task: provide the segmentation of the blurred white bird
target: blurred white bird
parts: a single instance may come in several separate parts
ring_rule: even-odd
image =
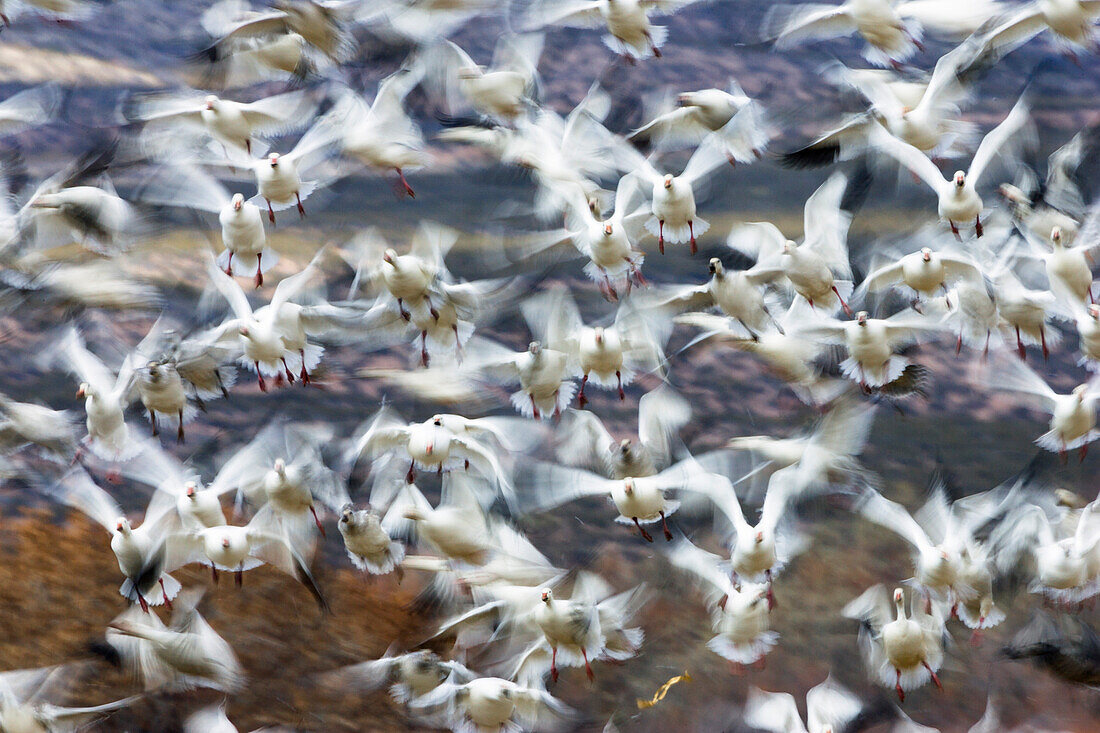
[[[983,210],[983,200],[976,190],[982,175],[997,154],[1005,155],[1013,138],[1034,135],[1026,99],[1022,96],[1003,121],[983,138],[967,171],[957,170],[950,180],[945,179],[936,164],[924,153],[881,128],[872,130],[870,139],[872,146],[896,160],[929,186],[938,196],[938,217],[948,222],[953,233],[961,239],[958,225],[974,221],[976,236],[981,237],[983,232],[980,216]]]
[[[822,682],[809,689],[806,694],[806,724],[802,720],[794,698],[790,693],[764,691],[757,687],[750,688],[744,711],[744,719],[750,726],[773,733],[829,733],[846,730],[866,708],[858,697],[838,683],[831,675]]]
[[[605,45],[614,52],[632,61],[649,57],[661,57],[661,49],[667,38],[667,27],[652,24],[650,16],[671,14],[697,0],[552,0],[533,5],[526,22],[526,27],[544,27],[550,25],[578,28],[606,28],[607,32],[602,39]]]
[[[132,696],[96,706],[82,707],[61,706],[48,701],[68,693],[68,688],[73,686],[77,675],[84,671],[81,664],[68,664],[34,669],[11,670],[0,674],[0,726],[11,733],[73,733],[97,720],[109,717],[111,713],[126,707],[140,700],[140,696]]]
[[[920,603],[911,603],[910,614],[906,615],[904,591],[900,588],[894,589],[892,604],[888,598],[885,587],[876,584],[845,606],[842,615],[860,621],[859,644],[870,675],[875,682],[886,687],[893,686],[901,702],[905,700],[905,692],[919,688],[930,680],[941,690],[942,686],[936,673],[943,662],[944,622],[936,607],[932,607],[931,613],[925,612]]]
[[[449,115],[457,116],[467,109],[472,109],[479,116],[500,124],[512,125],[535,103],[539,81],[537,67],[543,48],[543,35],[539,33],[528,33],[520,35],[504,34],[498,38],[491,65],[487,68],[474,62],[467,52],[451,41],[445,41],[427,52],[424,61],[427,67],[426,85],[442,98],[444,107]]]
[[[450,678],[429,693],[414,700],[410,705],[415,713],[426,716],[432,725],[448,728],[456,733],[472,730],[481,733],[497,730],[520,729],[536,730],[554,719],[569,717],[570,708],[542,688],[525,686],[496,677],[479,677],[461,684],[456,678]]]
[[[758,101],[748,96],[736,81],[731,80],[727,91],[713,88],[677,94],[674,108],[670,100],[661,106],[651,121],[631,133],[628,139],[633,142],[652,141],[658,149],[668,149],[686,144],[699,144],[711,133],[722,142],[727,158],[731,164],[751,162],[761,157],[766,149],[770,139],[765,111]]]
[[[337,681],[358,691],[367,692],[388,686],[388,691],[397,702],[406,704],[428,694],[446,682],[462,684],[475,679],[476,674],[457,661],[443,659],[434,652],[424,649],[399,653],[392,645],[382,657],[353,664],[326,674],[322,678]]]

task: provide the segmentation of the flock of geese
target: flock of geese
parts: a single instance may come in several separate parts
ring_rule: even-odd
[[[1046,608],[1005,650],[1080,685],[1100,683],[1100,639],[1072,616],[1100,592],[1100,510],[1025,470],[989,491],[961,497],[937,473],[922,507],[904,507],[859,459],[881,402],[897,406],[926,390],[930,370],[911,359],[916,342],[971,354],[971,373],[1050,418],[1035,443],[1068,462],[1096,440],[1100,319],[1090,265],[1100,243],[1100,207],[1090,207],[1077,171],[1096,142],[1086,129],[1051,154],[1045,173],[1031,165],[1037,145],[1026,87],[1008,115],[984,135],[960,114],[974,84],[1002,57],[1042,34],[1068,55],[1094,52],[1099,1],[849,0],[839,5],[775,5],[766,15],[761,35],[777,49],[857,33],[873,70],[826,64],[820,76],[865,105],[779,160],[790,167],[837,167],[806,202],[802,238],[794,240],[770,222],[738,223],[695,283],[652,285],[643,272],[694,254],[709,229],[705,184],[720,171],[761,159],[777,131],[765,108],[738,86],[685,92],[656,105],[644,126],[623,135],[604,126],[614,99],[597,83],[566,117],[537,104],[545,34],[557,26],[599,28],[609,49],[630,63],[658,64],[667,29],[652,22],[692,0],[537,0],[514,12],[488,67],[445,38],[476,17],[503,11],[493,0],[277,0],[268,9],[220,0],[200,18],[212,41],[197,57],[219,95],[192,90],[136,94],[122,101],[125,135],[2,202],[3,303],[7,312],[156,308],[159,294],[116,267],[168,209],[193,210],[220,238],[219,253],[202,254],[208,285],[191,323],[162,316],[127,354],[99,348],[79,317],[55,330],[33,367],[69,375],[85,410],[83,424],[22,394],[0,396],[0,441],[4,473],[103,525],[103,548],[117,557],[121,613],[108,626],[101,653],[127,665],[145,692],[211,688],[231,697],[246,681],[232,645],[198,611],[203,588],[183,588],[171,573],[195,563],[242,586],[246,573],[265,564],[292,577],[327,611],[312,565],[333,521],[352,565],[367,575],[422,575],[444,615],[431,640],[454,639],[454,654],[400,648],[332,674],[332,683],[390,689],[411,723],[468,731],[553,729],[577,720],[552,683],[636,656],[646,643],[635,616],[654,595],[647,583],[617,589],[592,571],[556,567],[517,529],[520,519],[596,496],[606,501],[583,531],[621,524],[694,582],[713,624],[706,648],[737,668],[758,664],[782,641],[771,626],[784,567],[813,542],[798,505],[826,493],[912,545],[912,565],[897,568],[897,587],[871,586],[846,605],[870,679],[897,695],[952,682],[939,674],[955,627],[980,633],[1005,621],[1002,601],[1010,576]],[[436,145],[472,146],[530,175],[535,198],[504,216],[539,224],[484,245],[482,273],[503,262],[521,275],[464,281],[447,267],[460,232],[423,220],[407,244],[389,244],[374,228],[320,250],[304,268],[273,283],[271,229],[313,214],[320,190],[362,169],[392,178],[398,196],[418,196],[406,174],[432,166],[429,144],[406,102],[417,89],[447,122]],[[511,393],[506,416],[402,415],[385,404],[350,437],[318,423],[272,419],[209,474],[175,456],[209,403],[256,387],[272,396],[322,380],[335,347],[365,354],[394,347],[408,351],[409,370],[363,370],[427,401]],[[668,382],[700,343],[749,351],[821,417],[804,435],[735,437],[720,451],[693,456],[680,437],[693,408]],[[742,721],[763,731],[841,733],[888,720],[895,731],[928,731],[894,705],[874,710],[830,677],[808,693],[805,723],[791,694],[751,690]],[[0,674],[0,730],[15,733],[74,730],[141,697],[80,709],[54,704],[68,666]],[[896,170],[928,217],[920,229],[884,236],[854,268],[847,233],[868,191],[872,173]],[[341,81],[340,67],[358,54],[357,32],[412,48],[402,67],[366,95]],[[62,93],[45,84],[0,103],[0,131],[10,135],[54,120]],[[661,385],[638,398],[636,435],[622,438],[586,406],[595,389],[624,399],[637,380]],[[569,286],[535,276],[549,262],[576,262],[607,304],[586,321]],[[4,0],[0,20],[17,26],[25,12],[69,23],[95,10],[84,0]],[[1028,365],[1072,344],[1077,335],[1079,387],[1059,393]],[[899,72],[926,35],[960,41],[925,75]],[[355,275],[344,299],[328,300],[319,288],[324,262],[336,254]],[[531,335],[521,350],[488,336],[485,328],[517,308]],[[195,711],[186,726],[193,733],[235,732],[222,706]],[[124,198],[111,184],[110,173],[140,157],[142,174]],[[126,511],[113,496],[119,484],[148,489],[145,513]],[[76,242],[99,257],[70,263],[38,255]],[[676,514],[714,517],[714,534],[684,535]],[[291,81],[289,91],[241,103],[246,86]],[[974,731],[1005,731],[992,704]],[[677,327],[694,336],[682,350],[666,350]]]

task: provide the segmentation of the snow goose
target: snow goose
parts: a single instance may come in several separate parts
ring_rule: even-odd
[[[470,108],[478,115],[499,124],[513,125],[535,101],[539,80],[537,67],[543,48],[543,36],[540,32],[519,35],[505,34],[497,41],[491,66],[487,69],[473,61],[467,52],[451,41],[446,41],[428,52],[424,62],[427,66],[427,86],[443,98],[445,108],[452,117]]]
[[[993,292],[1000,316],[1007,331],[1015,336],[1018,356],[1022,359],[1026,358],[1026,345],[1040,345],[1045,360],[1049,355],[1049,348],[1062,342],[1060,330],[1051,327],[1050,321],[1061,317],[1062,311],[1055,296],[1047,290],[1031,289],[1024,285],[1012,269],[1010,260],[999,265],[989,272]]]
[[[166,627],[155,614],[144,614],[132,608],[116,617],[107,627],[106,642],[136,677],[140,678],[146,690],[182,691],[203,687],[229,693],[240,689],[244,680],[243,671],[230,645],[209,625],[196,608],[203,592],[191,590],[181,596],[173,612],[170,625]]]
[[[910,362],[906,358],[895,353],[898,348],[939,331],[943,326],[908,308],[885,319],[871,318],[866,311],[859,311],[853,320],[844,322],[819,316],[817,320],[797,327],[796,334],[827,344],[845,345],[849,356],[839,365],[845,375],[865,388],[881,387],[897,379]]]
[[[670,334],[671,324],[654,312],[641,309],[629,301],[620,304],[610,325],[587,326],[583,322],[576,304],[564,287],[554,287],[527,300],[523,308],[545,312],[545,332],[537,334],[544,346],[570,355],[571,363],[576,364],[582,375],[578,400],[581,407],[588,403],[584,391],[590,381],[600,388],[618,390],[620,400],[625,400],[625,388],[641,370],[661,371],[664,363],[663,347]]]
[[[1067,245],[1060,225],[1055,225],[1046,235],[1047,247],[1039,243],[1035,237],[1026,237],[1032,246],[1030,253],[1024,252],[1023,257],[1029,256],[1043,261],[1049,289],[1064,305],[1088,302],[1093,303],[1091,261],[1099,249],[1096,241],[1073,245]]]
[[[217,344],[206,338],[210,333],[187,335],[177,326],[163,316],[156,322],[142,342],[142,354],[163,367],[171,367],[180,377],[188,397],[201,409],[205,409],[205,401],[228,396],[228,388],[234,385],[236,380],[236,370],[234,366],[224,364],[231,359],[231,348]]]
[[[746,270],[727,270],[719,258],[713,256],[708,263],[710,279],[702,285],[679,287],[669,293],[660,303],[662,307],[677,311],[702,311],[717,307],[723,314],[735,320],[752,336],[757,338],[770,327],[780,328],[771,314],[764,287],[779,275],[777,263],[766,265],[759,263]]]
[[[656,474],[612,479],[588,471],[543,463],[532,466],[525,476],[530,485],[530,493],[521,500],[529,511],[543,511],[567,502],[586,497],[602,496],[610,499],[617,511],[616,522],[635,526],[643,539],[651,543],[654,539],[642,525],[660,522],[666,540],[671,541],[673,537],[666,519],[680,507],[680,502],[667,496],[674,492],[698,492],[721,507],[730,500],[728,495],[732,490],[729,486],[716,482],[698,466],[691,457]]]
[[[981,237],[983,232],[980,216],[983,209],[983,201],[976,189],[982,175],[997,154],[1005,155],[1004,149],[1017,137],[1034,135],[1026,100],[1022,96],[1003,121],[983,138],[973,158],[968,171],[957,170],[950,180],[945,179],[939,169],[926,154],[881,128],[872,129],[870,140],[872,146],[896,160],[929,186],[938,196],[938,216],[949,223],[952,231],[961,240],[958,224],[974,221],[976,236]]]
[[[476,678],[475,674],[458,661],[443,659],[433,651],[422,649],[401,653],[392,645],[382,657],[353,664],[323,675],[323,679],[331,679],[358,691],[369,692],[386,686],[390,694],[398,703],[406,704],[431,692],[449,679],[453,682],[464,683]]]
[[[243,572],[265,565],[269,565],[292,577],[306,588],[323,611],[328,611],[328,606],[308,566],[307,555],[312,555],[312,548],[299,538],[290,535],[271,506],[262,507],[246,526],[222,525],[193,529],[179,536],[178,565],[196,562],[210,567],[214,582],[218,581],[218,571],[234,573],[237,585],[243,585]]]
[[[1003,358],[990,363],[985,380],[999,389],[1017,393],[1030,407],[1050,414],[1049,430],[1035,440],[1036,444],[1049,451],[1059,453],[1064,461],[1067,451],[1077,448],[1083,461],[1089,443],[1100,437],[1100,432],[1096,431],[1096,403],[1100,396],[1100,384],[1094,381],[1079,385],[1067,394],[1056,393],[1045,380],[1021,362],[1011,358]]]
[[[691,420],[691,408],[687,401],[667,385],[662,385],[640,397],[638,407],[637,440],[626,438],[615,440],[605,425],[595,414],[588,411],[572,410],[566,413],[564,424],[559,428],[556,455],[560,462],[596,470],[613,479],[652,476],[672,464],[677,443],[676,437],[680,429]]]
[[[533,622],[543,637],[529,647],[520,660],[515,677],[519,679],[529,679],[538,667],[546,648],[550,649],[549,672],[553,681],[557,683],[559,677],[558,662],[567,667],[584,666],[589,681],[595,680],[591,662],[597,659],[626,660],[636,655],[644,636],[642,629],[626,627],[649,598],[644,584],[616,595],[602,578],[591,573],[577,573],[569,599],[559,599],[548,586],[539,591],[539,602],[532,612]]]
[[[865,480],[867,473],[857,460],[869,438],[874,418],[875,407],[849,397],[838,397],[810,433],[798,437],[780,438],[764,435],[734,437],[727,442],[727,447],[736,451],[748,451],[769,463],[766,467],[768,475],[792,466],[800,488],[807,488],[812,484],[853,484]]]
[[[942,292],[948,292],[948,285],[963,279],[978,281],[982,274],[971,258],[961,253],[956,253],[949,250],[936,251],[926,246],[905,255],[893,262],[879,265],[869,273],[861,285],[861,290],[876,293],[886,289],[903,286],[914,292],[917,297],[929,298]]]
[[[381,81],[371,103],[349,90],[343,93],[327,116],[338,121],[343,132],[339,145],[344,155],[352,158],[373,171],[398,173],[398,184],[394,187],[397,194],[415,198],[415,193],[405,177],[405,171],[426,167],[430,159],[421,131],[405,110],[405,98],[420,81],[423,71],[419,64],[411,68],[403,68]]]
[[[223,700],[220,704],[210,705],[195,712],[186,719],[183,724],[183,733],[239,733],[238,729],[229,719],[226,713],[226,706],[227,700]],[[255,730],[250,733],[289,733],[287,728],[266,726]]]
[[[1022,45],[1032,38],[1049,29],[1054,34],[1056,44],[1072,57],[1080,50],[1091,50],[1095,47],[1096,39],[1094,24],[1100,11],[1095,2],[1088,0],[1038,0],[1033,2],[1013,6],[1011,10],[986,24],[976,34],[988,48],[1002,55]]]
[[[883,585],[874,585],[844,608],[843,615],[860,621],[859,638],[862,654],[873,679],[879,684],[896,690],[900,701],[904,702],[906,692],[919,688],[931,680],[938,688],[943,689],[936,674],[943,660],[944,628],[943,620],[935,606],[930,613],[926,613],[920,603],[911,603],[910,615],[906,615],[904,591],[899,587],[894,590],[891,605]]]
[[[17,451],[29,443],[45,455],[60,461],[72,460],[76,456],[78,441],[74,416],[67,411],[59,411],[37,404],[17,401],[0,392],[0,455],[6,455]]]
[[[523,260],[538,254],[545,255],[551,247],[567,243],[588,261],[584,268],[585,275],[597,284],[606,301],[619,300],[619,290],[623,289],[628,296],[635,285],[646,286],[648,282],[640,270],[645,258],[644,253],[635,248],[636,233],[633,224],[640,216],[634,215],[628,217],[626,212],[634,210],[634,201],[640,195],[635,178],[624,175],[619,181],[613,200],[614,214],[605,218],[600,212],[602,208],[599,202],[587,197],[584,188],[579,184],[561,192],[560,198],[565,201],[565,227],[536,237],[534,242],[521,244]],[[561,187],[551,181],[551,187]]]
[[[270,223],[274,225],[276,221],[274,212],[296,205],[300,218],[305,218],[305,210],[302,202],[316,190],[328,184],[328,178],[321,177],[317,168],[331,156],[333,146],[337,143],[339,130],[331,119],[322,118],[306,131],[292,149],[285,153],[271,152],[261,159],[249,159],[247,166],[254,176],[258,193],[253,198],[257,203],[262,200],[266,204]],[[205,162],[223,167],[234,168],[243,164],[239,161],[231,160],[210,160]],[[306,181],[302,177],[311,175],[315,177]]]
[[[1091,371],[1100,371],[1100,306],[1093,304],[1086,306],[1081,304],[1071,308],[1079,338],[1079,349],[1081,356],[1077,364],[1085,367]]]
[[[301,2],[277,0],[270,9],[255,11],[246,3],[239,0],[222,0],[206,10],[201,18],[205,30],[216,39],[212,47],[204,51],[213,59],[223,54],[222,47],[232,47],[243,40],[259,38],[277,38],[295,34],[334,62],[342,62],[352,59],[358,47],[348,27],[361,4],[361,0],[305,0]]]
[[[127,248],[144,223],[132,205],[119,196],[105,174],[115,157],[117,142],[102,148],[90,150],[64,169],[41,182],[31,194],[19,212],[20,229],[28,234],[28,239],[39,249],[71,243],[74,238],[84,246],[100,253],[110,255]]]
[[[400,542],[392,539],[382,525],[382,517],[370,507],[358,509],[349,501],[341,511],[337,526],[342,537],[347,555],[357,569],[376,575],[385,575],[397,569],[400,579],[400,566],[405,557],[405,546]]]
[[[293,383],[297,378],[303,385],[311,383],[310,373],[320,362],[325,347],[312,341],[317,336],[349,329],[355,331],[366,324],[357,310],[326,303],[305,306],[292,302],[319,270],[319,262],[324,252],[323,248],[302,271],[281,281],[275,290],[268,304],[254,311],[239,284],[218,268],[212,257],[207,260],[207,271],[212,283],[229,303],[233,317],[213,329],[207,336],[213,342],[224,346],[236,345],[242,365],[256,373],[260,390],[267,391],[265,376],[275,378],[277,385],[281,385],[285,374],[286,382]]]
[[[959,105],[967,95],[967,83],[973,79],[973,70],[982,68],[979,44],[967,41],[939,59],[931,75],[923,82],[901,80],[885,71],[886,79],[871,70],[852,70],[835,61],[822,68],[822,75],[832,83],[855,89],[870,104],[867,111],[849,116],[801,148],[782,155],[779,163],[790,168],[814,167],[854,158],[865,152],[871,131],[876,127],[882,127],[899,139],[937,158],[950,157],[976,142],[977,128],[973,123],[959,119]]]
[[[964,529],[956,527],[949,513],[942,517],[943,525],[925,528],[903,506],[885,498],[873,489],[867,488],[854,508],[865,518],[894,532],[912,546],[914,571],[913,585],[925,597],[926,611],[930,611],[933,594],[938,599],[951,604],[952,616],[956,615],[961,599],[970,597],[976,593],[960,580],[961,552],[967,539]],[[930,531],[936,532],[938,543],[929,536]]]
[[[181,462],[169,453],[156,447],[151,447],[136,458],[121,467],[120,472],[128,478],[152,487],[173,501],[183,530],[197,530],[226,524],[220,497],[235,488],[234,484],[226,479],[226,472],[221,472],[208,484],[204,485],[198,472],[190,466]]]
[[[444,416],[437,415],[422,422],[404,423],[390,408],[383,408],[366,424],[361,427],[345,455],[346,459],[353,462],[365,455],[377,460],[386,457],[407,461],[409,466],[405,481],[412,484],[417,470],[445,473],[472,467],[487,480],[503,487],[511,487],[510,480],[498,455],[499,443],[482,434],[457,433],[446,425]]]
[[[81,670],[81,666],[74,664],[40,668],[8,671],[0,674],[0,726],[9,733],[74,733],[88,725],[138,701],[141,696],[133,696],[96,706],[84,707],[69,707],[53,704],[48,700],[62,694]]]
[[[692,255],[697,251],[697,238],[709,230],[709,223],[697,216],[697,193],[701,193],[701,186],[726,160],[722,143],[716,138],[708,137],[699,145],[679,175],[662,174],[642,155],[627,148],[624,156],[631,160],[628,174],[637,178],[640,186],[650,188],[649,207],[651,215],[645,222],[645,228],[658,239],[658,248],[663,255],[666,238],[670,243],[689,242]]]
[[[804,4],[800,5],[773,5],[763,20],[762,34],[765,39],[774,40],[778,48],[791,48],[804,41],[845,36],[855,31],[867,44],[862,51],[863,57],[876,66],[896,65],[923,48],[921,40],[925,28],[939,35],[965,36],[975,31],[986,21],[1000,12],[1000,3],[983,0],[962,7],[946,0],[892,3],[887,0],[849,0],[839,5]]]
[[[721,558],[697,547],[684,537],[671,547],[666,557],[672,565],[692,575],[698,583],[711,614],[712,629],[716,635],[706,643],[708,648],[734,665],[750,665],[762,659],[778,642],[779,634],[770,628],[769,612],[766,588],[762,585],[747,583],[735,586],[722,568],[723,562]]]
[[[687,313],[676,316],[674,321],[697,329],[701,331],[683,350],[702,342],[713,342],[751,353],[760,358],[768,370],[787,383],[803,403],[818,405],[826,404],[846,388],[846,381],[826,378],[815,362],[826,347],[796,335],[796,326],[812,316],[812,312],[806,300],[795,299],[787,311],[778,317],[777,322],[781,330],[771,329],[755,335],[748,332],[734,319],[709,313]]]
[[[134,457],[143,447],[132,434],[125,420],[125,410],[130,403],[133,387],[133,366],[127,359],[123,361],[117,376],[96,356],[87,349],[78,331],[70,326],[61,339],[54,358],[62,363],[62,367],[80,380],[76,396],[85,401],[87,435],[82,443],[94,453],[107,460],[124,461]]]
[[[865,705],[856,696],[833,679],[831,675],[806,693],[806,724],[802,721],[794,697],[788,693],[767,692],[755,687],[750,688],[743,715],[746,722],[753,727],[773,733],[837,733],[848,730],[857,720],[869,723],[879,716],[879,711]]]
[[[668,32],[666,27],[652,24],[650,15],[671,14],[697,0],[677,0],[670,2],[655,0],[553,0],[535,5],[526,22],[527,27],[544,27],[550,25],[581,28],[607,28],[602,40],[610,50],[632,61],[649,57],[659,57]]]
[[[120,570],[126,579],[118,592],[132,603],[139,604],[142,612],[147,613],[150,605],[170,604],[180,590],[180,583],[166,573],[170,553],[169,542],[178,525],[173,499],[166,493],[157,492],[151,500],[139,527],[133,527],[118,503],[97,485],[83,468],[78,467],[69,470],[54,483],[40,486],[45,493],[60,502],[79,510],[105,528],[111,535],[110,546],[116,557]]]
[[[459,733],[470,731],[481,733],[502,730],[537,730],[546,727],[556,719],[568,717],[571,712],[569,707],[540,687],[525,686],[497,677],[479,677],[460,684],[456,678],[450,678],[431,692],[413,701],[410,706],[415,713],[428,716],[432,723]]]
[[[1013,183],[1002,184],[998,190],[1011,211],[1013,219],[1019,229],[1044,239],[1056,225],[1061,228],[1064,244],[1072,246],[1086,217],[1086,208],[1079,169],[1096,145],[1088,131],[1082,131],[1049,155],[1045,180],[1040,181],[1038,171],[1027,165],[1020,166]]]
[[[736,81],[731,80],[727,91],[714,88],[677,94],[674,106],[665,103],[651,121],[632,132],[628,139],[633,142],[652,141],[660,150],[686,143],[697,144],[713,132],[724,145],[727,158],[731,164],[750,162],[761,157],[766,149],[770,138],[764,109],[758,101],[748,96]]]
[[[763,272],[776,269],[812,307],[834,311],[838,305],[850,316],[851,311],[846,301],[852,293],[852,274],[848,256],[847,235],[856,204],[851,193],[847,177],[836,172],[807,199],[804,211],[804,240],[800,243],[789,240],[773,224],[765,222],[744,224],[734,228],[727,241],[728,246],[756,259]],[[853,181],[857,188],[865,188],[860,181]]]
[[[570,363],[569,354],[543,346],[540,340],[531,341],[526,350],[514,352],[501,344],[478,338],[468,344],[465,366],[489,381],[507,384],[519,384],[520,389],[511,395],[511,403],[520,414],[536,419],[557,419],[573,399],[577,388],[573,379],[576,370]]]
[[[443,493],[438,506],[433,508],[415,484],[405,482],[389,493],[393,498],[381,522],[381,527],[392,537],[403,537],[425,545],[444,558],[472,565],[480,565],[486,562],[497,545],[495,528],[498,520],[486,512],[479,497],[482,489],[463,476],[448,474],[443,486]],[[385,504],[387,487],[376,486],[372,494],[372,502],[380,506]]]
[[[143,124],[150,144],[169,142],[174,147],[180,146],[184,138],[195,135],[214,140],[226,147],[252,155],[263,153],[267,145],[255,145],[257,137],[292,132],[313,118],[316,106],[306,91],[294,91],[245,103],[188,90],[184,92],[133,95],[123,103],[122,115],[129,122]]]
[[[279,254],[268,246],[261,210],[241,193],[231,193],[217,179],[196,166],[175,166],[164,169],[146,182],[139,195],[143,201],[164,206],[182,206],[198,211],[217,214],[221,230],[223,250],[216,259],[218,267],[231,276],[253,276],[257,289],[263,285],[263,275],[279,261]]]
[[[1007,573],[1022,564],[1032,574],[1031,592],[1039,594],[1056,604],[1066,607],[1074,607],[1100,593],[1100,560],[1097,555],[1100,537],[1100,513],[1093,504],[1067,515],[1061,523],[1051,517],[1044,508],[1028,502],[1008,512],[990,535],[990,544],[994,547],[997,567]]]

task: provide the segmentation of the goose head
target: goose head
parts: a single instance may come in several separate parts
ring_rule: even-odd
[[[1063,243],[1063,231],[1061,226],[1055,225],[1052,229],[1050,236],[1051,242],[1056,246],[1060,247]]]
[[[83,381],[78,387],[76,394],[76,398],[94,397],[94,393],[89,384]]]
[[[150,380],[154,383],[159,382],[162,375],[161,370],[161,363],[154,361],[147,362],[146,369]]]
[[[197,491],[197,486],[195,481],[187,481],[185,484],[185,496],[193,501],[196,499]]]
[[[233,195],[231,202],[232,208],[235,211],[239,211],[242,209],[244,201],[245,200],[243,194],[237,193]]]
[[[209,111],[213,111],[218,101],[218,97],[214,95],[208,95],[204,97],[204,102],[203,106],[205,110]]]
[[[635,488],[633,478],[629,478],[624,481],[624,492],[628,497],[633,496]]]
[[[613,226],[610,222],[606,222],[603,227],[604,236],[608,237],[612,236],[614,231]]]
[[[239,325],[237,330],[239,335],[242,337],[248,338],[250,335],[250,330],[248,326],[244,324]]]
[[[229,538],[228,537],[224,537],[221,542],[221,544],[222,548],[227,549],[230,547],[231,543]]]
[[[620,441],[618,448],[619,454],[625,458],[630,456],[632,452],[632,440],[625,438]]]
[[[761,531],[757,531],[754,537],[754,542],[757,546],[764,542],[764,533]]]
[[[286,474],[286,461],[282,458],[276,458],[273,464],[273,469],[276,474],[281,478],[285,478]]]
[[[724,276],[724,267],[719,258],[714,257],[709,260],[708,269],[711,275],[718,277]]]
[[[692,106],[694,102],[694,94],[690,92],[686,92],[678,95],[676,105],[680,107]]]
[[[663,187],[666,189],[671,189],[673,182],[674,176],[671,174],[665,174],[663,181]]]
[[[605,331],[603,327],[596,327],[594,330],[594,340],[597,345],[603,345],[605,336]]]
[[[1094,304],[1090,304],[1087,308],[1087,312],[1090,317],[1095,320],[1100,320],[1100,305]]]
[[[789,254],[795,249],[797,249],[797,243],[792,240],[787,239],[784,243],[782,247],[782,252],[785,254]]]
[[[538,356],[542,350],[542,345],[540,341],[536,340],[530,342],[528,348],[528,352],[534,356]]]
[[[899,620],[905,618],[904,605],[904,591],[900,588],[895,588],[893,595],[893,600],[897,613],[897,617]]]
[[[1082,403],[1083,402],[1088,391],[1088,384],[1081,384],[1074,388],[1072,392],[1078,403]]]
[[[866,311],[859,311],[856,315],[856,321],[859,326],[866,327],[869,315]]]
[[[932,257],[932,251],[929,247],[924,247],[920,250],[921,258],[926,263],[931,261]]]
[[[548,604],[553,601],[553,594],[551,589],[547,588],[543,588],[540,593],[540,597],[541,601]]]
[[[339,521],[344,524],[350,524],[354,514],[354,506],[349,503],[342,508],[340,520]]]
[[[268,156],[268,160],[270,167],[274,169],[278,167],[280,158],[280,154],[273,152]]]
[[[957,189],[961,189],[965,186],[966,182],[966,176],[965,172],[961,171],[956,171],[953,177],[953,181]]]
[[[127,518],[123,517],[119,517],[116,522],[116,526],[115,528],[118,533],[128,536],[132,530],[131,526]]]

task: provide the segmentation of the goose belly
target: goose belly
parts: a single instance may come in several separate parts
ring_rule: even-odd
[[[1056,33],[1079,43],[1086,40],[1089,33],[1089,16],[1076,0],[1040,0],[1039,7],[1044,19],[1049,27]]]
[[[692,189],[684,184],[678,182],[674,179],[672,188],[666,189],[661,183],[656,186],[653,198],[652,213],[660,220],[672,225],[680,225],[696,219],[696,204]]]
[[[918,257],[915,261],[910,260],[903,264],[903,279],[909,287],[921,293],[933,293],[943,285],[945,273],[942,264],[935,262],[926,262]]]
[[[1092,280],[1090,268],[1083,254],[1079,254],[1075,252],[1056,252],[1048,258],[1046,266],[1048,277],[1051,281],[1056,280],[1066,286],[1072,294],[1082,300],[1087,299]]]
[[[182,380],[176,372],[161,377],[157,383],[144,380],[138,384],[142,403],[150,410],[161,413],[176,414],[184,409],[186,401]]]
[[[613,494],[614,503],[622,516],[628,519],[638,518],[640,520],[657,518],[664,509],[665,503],[664,498],[659,491],[644,492],[637,486],[631,495],[626,495],[621,486],[617,486]]]
[[[479,689],[471,689],[466,704],[466,712],[471,721],[480,726],[487,728],[501,727],[509,721],[514,711],[514,704],[512,700],[494,691],[483,691]]]
[[[376,523],[358,525],[348,528],[344,522],[339,525],[347,549],[360,556],[373,557],[385,554],[390,548],[390,539],[387,533]]]
[[[301,186],[299,177],[292,163],[282,161],[277,168],[273,168],[266,164],[262,164],[257,175],[258,188],[261,195],[271,201],[279,203],[288,203],[294,200]]]
[[[1051,421],[1051,429],[1057,432],[1064,442],[1070,442],[1086,434],[1095,427],[1095,412],[1089,404],[1079,402],[1073,397],[1056,406]]]
[[[239,212],[235,211],[230,207],[222,211],[219,215],[224,246],[235,254],[257,254],[262,252],[266,241],[266,237],[259,211],[256,207],[246,203]]]
[[[906,620],[901,622],[895,621],[883,627],[883,645],[888,661],[893,667],[904,670],[919,666],[925,659],[924,637],[919,625],[915,622]]]
[[[973,222],[980,215],[983,205],[981,198],[968,184],[960,190],[952,183],[949,190],[939,196],[938,213],[941,218],[956,223],[966,223]]]
[[[201,117],[211,135],[220,141],[238,147],[244,147],[251,134],[250,126],[241,111],[228,104],[223,103],[218,110],[201,110]]]

